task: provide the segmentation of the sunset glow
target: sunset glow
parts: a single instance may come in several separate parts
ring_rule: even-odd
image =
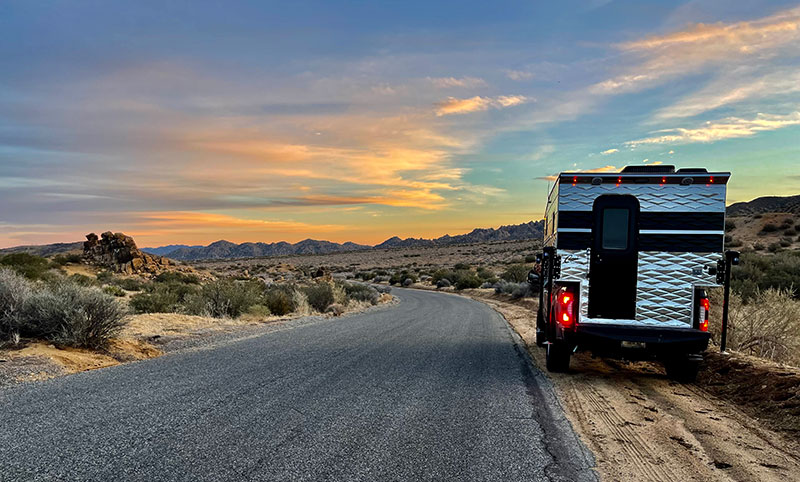
[[[766,195],[800,194],[800,8],[796,2],[752,2],[734,6],[724,2],[654,2],[645,10],[619,1],[522,2],[345,2],[37,2],[11,0],[0,6],[0,246],[77,241],[90,231],[118,230],[134,236],[140,245],[206,244],[223,238],[233,242],[317,239],[376,244],[391,236],[433,237],[541,219],[548,184],[558,171],[608,171],[643,162],[732,171],[729,203]]]

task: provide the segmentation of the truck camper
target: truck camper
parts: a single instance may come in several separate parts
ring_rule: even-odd
[[[696,377],[702,355],[709,343],[708,323],[710,306],[706,289],[722,284],[726,189],[730,172],[710,172],[702,168],[675,169],[672,165],[629,166],[618,172],[559,174],[549,194],[545,212],[544,248],[541,257],[540,301],[537,316],[537,344],[547,348],[547,368],[551,371],[567,371],[572,353],[578,350],[589,350],[599,356],[633,359],[655,359],[664,363],[668,375],[676,380],[691,381]]]

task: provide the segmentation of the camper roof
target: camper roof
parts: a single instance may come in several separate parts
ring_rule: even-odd
[[[682,185],[701,184],[726,184],[730,177],[730,172],[709,172],[704,168],[682,168],[677,170],[671,165],[633,165],[624,167],[620,172],[561,172],[558,177],[559,182],[578,184],[592,184],[597,185],[606,183],[623,184],[678,184]]]

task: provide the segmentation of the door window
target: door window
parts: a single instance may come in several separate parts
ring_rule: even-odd
[[[602,248],[613,250],[626,250],[628,247],[629,223],[629,210],[622,208],[607,208],[603,210],[602,235]]]

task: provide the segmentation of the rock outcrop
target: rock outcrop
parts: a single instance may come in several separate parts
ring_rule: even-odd
[[[87,263],[103,267],[114,272],[128,274],[157,274],[163,271],[176,269],[177,265],[174,261],[163,257],[142,252],[137,247],[133,238],[122,233],[114,233],[110,232],[102,233],[99,238],[94,232],[86,235],[87,240],[83,244],[83,257]]]

